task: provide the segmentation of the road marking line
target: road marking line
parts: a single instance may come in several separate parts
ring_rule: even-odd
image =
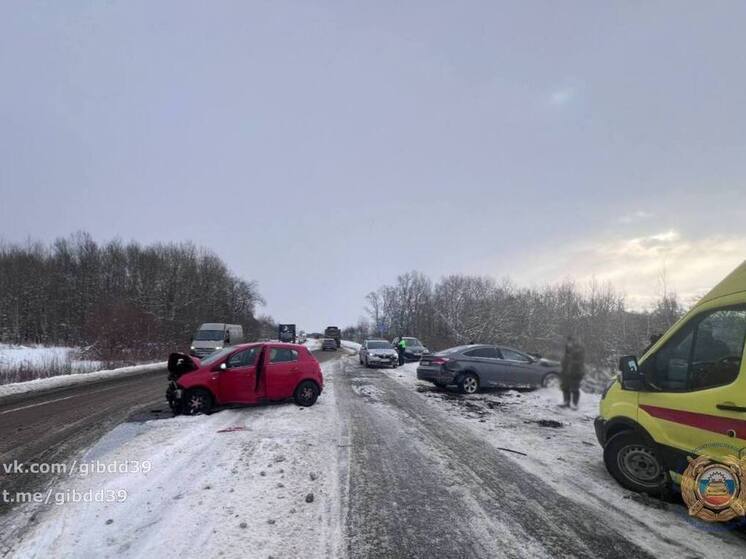
[[[29,405],[23,406],[0,412],[0,415],[2,415],[19,411],[48,404],[70,399],[77,396],[69,396],[65,397],[47,401]]]
[[[55,399],[19,407],[14,408],[0,412],[0,416],[1,415],[45,405],[78,397],[85,396],[102,392],[115,389],[122,389],[118,386],[113,387],[108,387],[93,391],[90,391],[65,397]]]

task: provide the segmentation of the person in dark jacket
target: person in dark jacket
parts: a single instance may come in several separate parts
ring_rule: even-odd
[[[577,409],[580,395],[580,385],[585,373],[585,350],[578,340],[572,336],[568,336],[564,355],[561,362],[561,387],[563,394],[564,402],[560,407],[566,408],[572,406],[573,409]]]

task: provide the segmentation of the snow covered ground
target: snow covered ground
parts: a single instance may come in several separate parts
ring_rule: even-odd
[[[129,366],[106,370],[102,370],[103,363],[98,361],[82,360],[77,357],[81,351],[77,348],[54,346],[29,346],[0,344],[0,397],[34,391],[54,389],[74,385],[101,381],[110,378],[138,374],[166,367],[166,362]],[[41,378],[20,381],[16,379],[19,371],[29,372],[34,371],[34,375]]]
[[[598,413],[600,394],[581,393],[579,410],[559,408],[562,398],[559,389],[543,389],[531,391],[504,390],[484,392],[469,396],[458,394],[454,391],[441,390],[416,378],[417,363],[409,363],[397,369],[383,369],[387,375],[421,393],[432,405],[448,409],[458,418],[479,432],[481,436],[515,456],[524,468],[548,478],[570,480],[575,487],[578,471],[592,472],[594,482],[600,483],[600,488],[618,493],[622,490],[608,476],[601,460],[601,449],[595,437],[593,421]]]
[[[593,513],[601,531],[607,524],[663,558],[684,541],[694,556],[733,557],[742,552],[735,537],[689,519],[684,506],[644,498],[622,489],[606,472],[592,426],[600,396],[582,394],[580,411],[557,408],[561,396],[557,390],[484,392],[467,397],[416,381],[416,362],[396,369],[371,370],[358,367],[353,344],[343,343],[347,356],[324,362],[325,390],[314,407],[300,408],[291,403],[224,411],[209,416],[180,417],[120,425],[87,451],[78,464],[120,470],[82,473],[80,467],[49,490],[49,503],[42,512],[25,505],[15,511],[17,526],[27,525],[33,513],[33,527],[13,549],[13,557],[75,556],[120,557],[162,556],[187,558],[208,556],[223,557],[331,557],[348,555],[349,535],[344,524],[352,495],[362,498],[349,487],[358,477],[349,478],[351,427],[357,420],[357,458],[367,460],[384,452],[392,442],[380,436],[386,432],[405,433],[407,448],[425,448],[429,438],[417,438],[421,426],[411,424],[414,417],[439,426],[460,424],[515,463],[515,468],[538,476],[551,487],[546,499],[564,498]],[[409,498],[420,494],[426,466],[437,470],[450,462],[437,454],[453,448],[441,440],[430,455],[425,454],[409,489]],[[381,506],[362,519],[367,525],[387,516],[398,519],[398,506],[383,489]],[[431,514],[435,499],[430,492],[423,502],[423,514]],[[384,431],[363,430],[373,418],[384,425]],[[381,471],[397,477],[396,464],[384,463]],[[90,497],[89,502],[72,502],[76,496]],[[411,396],[389,398],[400,393],[398,386]],[[418,412],[419,407],[433,410],[431,414]],[[375,384],[377,374],[388,383]],[[417,406],[404,406],[410,400],[417,400]],[[470,453],[451,460],[468,460]],[[443,491],[456,491],[451,482]],[[355,415],[366,408],[371,415]],[[433,437],[437,430],[423,430]],[[417,523],[402,519],[408,527]]]
[[[416,378],[417,363],[410,363],[396,369],[383,369],[385,374],[421,394],[430,405],[449,412],[449,416],[468,426],[489,444],[501,449],[523,469],[539,476],[565,497],[594,505],[620,518],[621,523],[631,516],[636,521],[628,527],[643,541],[655,542],[657,538],[685,542],[705,556],[730,557],[739,552],[742,543],[718,525],[712,525],[690,518],[685,507],[677,503],[666,503],[625,490],[608,474],[603,463],[602,450],[596,439],[592,422],[598,413],[600,395],[582,393],[579,410],[559,408],[562,398],[559,389],[541,389],[533,391],[506,390],[480,393],[468,396],[440,389]],[[662,532],[657,535],[652,527]]]
[[[465,419],[484,433],[498,433],[501,444],[519,452],[530,454],[532,458],[553,464],[557,462],[558,450],[560,454],[587,455],[597,461],[600,449],[596,440],[592,422],[598,413],[600,395],[582,393],[578,410],[559,408],[562,399],[560,389],[521,390],[503,390],[483,392],[469,396],[458,394],[454,391],[439,390],[430,383],[416,380],[417,363],[408,363],[396,369],[382,369],[386,374],[419,392],[434,405],[445,406],[459,412],[457,416]],[[490,436],[495,440],[498,436]]]
[[[18,345],[0,344],[0,385],[23,382],[57,376],[91,372],[103,368],[103,364],[98,361],[82,359],[78,348],[56,346],[26,345]]]
[[[0,397],[36,391],[48,390],[81,384],[93,383],[112,378],[140,374],[166,368],[166,362],[130,366],[107,370],[56,376],[23,382],[0,385]]]
[[[20,557],[78,556],[85,557],[204,557],[207,549],[210,557],[328,557],[340,554],[342,518],[337,456],[340,452],[338,416],[332,379],[341,362],[337,359],[324,364],[325,389],[315,406],[300,408],[291,403],[224,411],[209,416],[185,417],[120,425],[88,451],[80,463],[115,465],[129,464],[129,472],[73,475],[53,487],[51,503],[68,495],[102,491],[119,502],[69,502],[50,506],[39,516],[38,523],[13,553]],[[29,509],[18,514],[30,515]]]
[[[342,339],[341,344],[342,347],[352,351],[357,352],[361,349],[361,344],[359,343],[347,340],[343,340]]]
[[[0,344],[0,376],[5,371],[11,371],[19,369],[35,369],[40,368],[63,367],[71,372],[81,372],[93,370],[101,366],[101,362],[82,359],[79,358],[80,349],[76,348],[56,346]]]

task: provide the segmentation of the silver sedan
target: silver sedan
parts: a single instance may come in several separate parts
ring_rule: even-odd
[[[378,340],[373,339],[369,340],[365,340],[361,345],[359,356],[360,363],[366,367],[379,366],[384,366],[397,367],[399,360],[398,353],[392,344],[385,340]]]

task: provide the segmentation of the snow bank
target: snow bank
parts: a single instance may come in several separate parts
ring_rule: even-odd
[[[23,367],[28,368],[44,367],[50,364],[69,364],[72,369],[87,370],[100,366],[100,362],[78,359],[79,348],[61,346],[21,345],[0,344],[0,370]]]
[[[341,346],[347,349],[354,350],[352,351],[357,352],[361,349],[361,344],[356,342],[346,340],[342,340],[341,342]]]
[[[42,365],[47,362],[55,360],[60,361],[65,361],[69,360],[72,354],[77,351],[75,348],[68,347],[46,346],[31,346],[0,344],[0,367],[7,367],[24,365],[33,366]]]
[[[123,464],[140,465],[137,472],[95,474],[64,479],[53,490],[54,494],[105,490],[121,497],[121,502],[66,503],[52,506],[38,516],[37,524],[12,553],[20,557],[72,556],[137,558],[142,557],[298,557],[323,558],[342,554],[342,518],[339,479],[340,427],[333,382],[328,382],[316,405],[305,409],[290,403],[223,411],[209,416],[183,417],[119,426],[87,452],[80,463]],[[324,363],[323,371],[328,381],[332,381],[341,360]]]
[[[165,368],[167,362],[160,362],[158,363],[148,364],[124,367],[110,370],[106,370],[87,373],[80,373],[58,376],[18,383],[0,385],[0,398],[9,395],[26,393],[27,392],[54,389],[74,385],[97,382],[112,378],[138,374]]]
[[[104,366],[103,362],[80,359],[80,349],[72,347],[35,345],[31,346],[0,344],[0,384],[6,384],[26,382],[30,380],[90,372],[101,370]]]

